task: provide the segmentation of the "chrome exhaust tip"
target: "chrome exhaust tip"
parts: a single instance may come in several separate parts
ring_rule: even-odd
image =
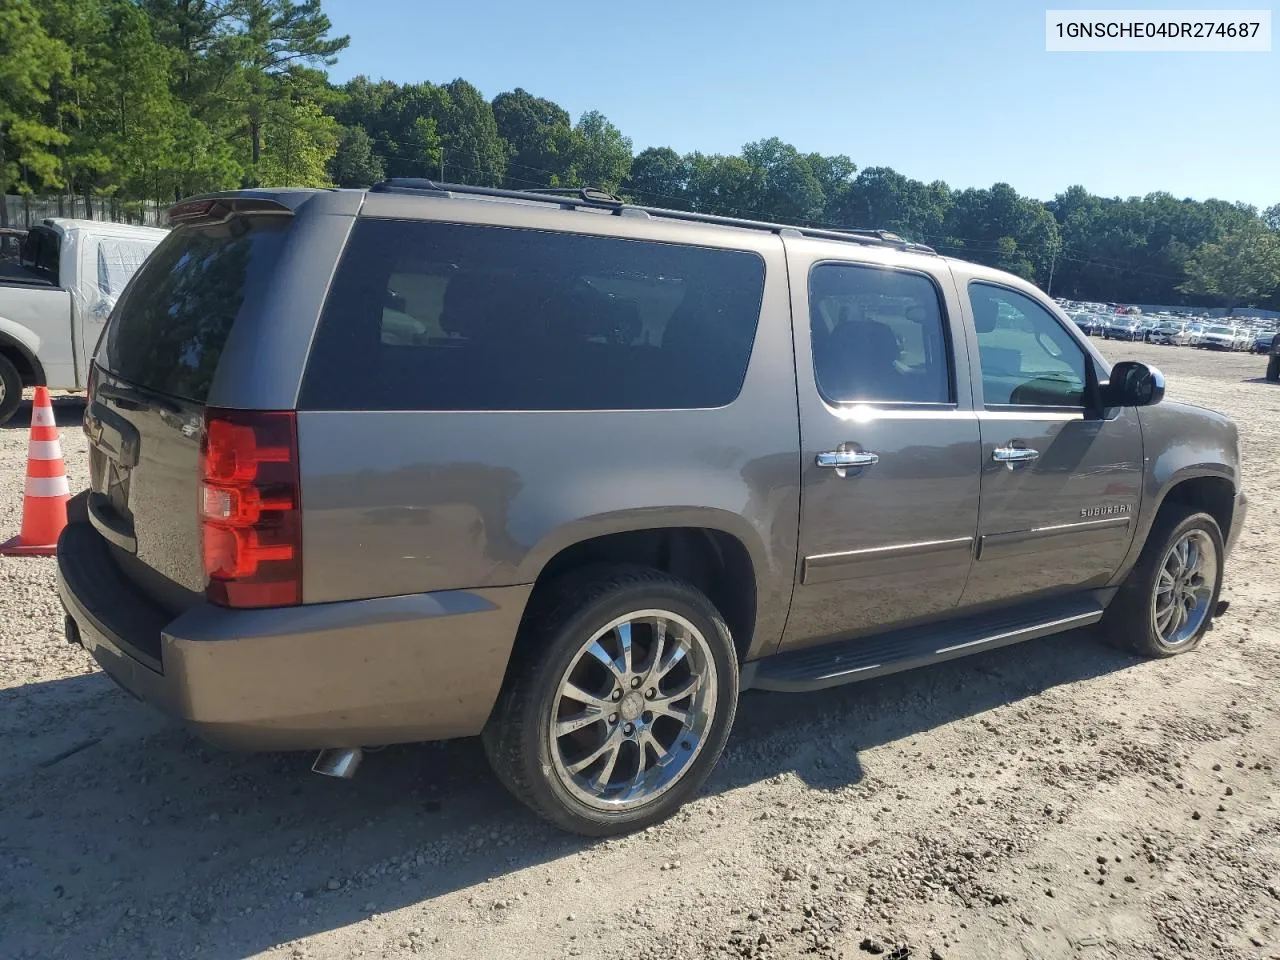
[[[321,775],[343,779],[350,779],[355,775],[362,759],[362,750],[358,748],[334,748],[319,751],[312,766],[313,772]]]

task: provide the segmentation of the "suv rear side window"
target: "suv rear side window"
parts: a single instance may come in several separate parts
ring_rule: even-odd
[[[954,403],[943,315],[937,288],[926,276],[875,266],[822,262],[811,269],[809,287],[813,361],[818,390],[828,402]]]
[[[528,230],[413,221],[367,219],[358,222],[338,270],[309,359],[299,405],[311,409],[518,410],[658,409],[724,406],[736,398],[742,386],[759,318],[764,278],[764,262],[754,253],[680,245]]]
[[[162,241],[135,275],[112,312],[97,358],[101,365],[122,378],[145,388],[202,403],[206,400],[220,355],[245,299],[260,297],[271,281],[288,225],[277,218],[246,219],[238,216],[223,224],[181,226]]]

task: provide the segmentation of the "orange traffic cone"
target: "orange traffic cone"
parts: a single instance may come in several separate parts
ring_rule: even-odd
[[[41,386],[36,388],[32,408],[22,525],[20,535],[0,545],[0,555],[51,555],[55,553],[57,540],[67,521],[66,506],[69,496],[69,488],[48,388]]]

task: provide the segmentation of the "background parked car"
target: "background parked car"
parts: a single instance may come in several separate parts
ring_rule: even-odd
[[[113,305],[140,264],[168,232],[162,229],[98,221],[50,218],[31,228],[21,240],[19,259],[0,262],[0,424],[10,418],[19,407],[24,387],[43,385],[53,389],[80,390],[87,386],[89,361]]]
[[[1130,341],[1143,340],[1145,331],[1140,320],[1124,315],[1117,315],[1110,323],[1103,333],[1105,339],[1114,339]]]
[[[1271,350],[1272,344],[1278,332],[1276,329],[1264,329],[1256,332],[1254,336],[1254,340],[1252,348],[1252,352],[1260,354],[1268,354]]]
[[[1239,349],[1240,339],[1239,331],[1235,327],[1219,324],[1207,327],[1198,341],[1197,346],[1203,349],[1222,351],[1234,351]]]
[[[1183,345],[1187,343],[1189,338],[1188,329],[1188,324],[1183,321],[1173,320],[1166,320],[1156,324],[1154,328],[1150,331],[1147,339],[1153,343],[1171,345]]]

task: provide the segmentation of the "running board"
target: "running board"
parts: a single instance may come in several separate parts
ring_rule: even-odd
[[[965,656],[1096,623],[1103,617],[1104,607],[1094,595],[1087,595],[1041,602],[1031,606],[917,626],[783,653],[746,665],[743,672],[742,688],[789,692],[813,691]]]

